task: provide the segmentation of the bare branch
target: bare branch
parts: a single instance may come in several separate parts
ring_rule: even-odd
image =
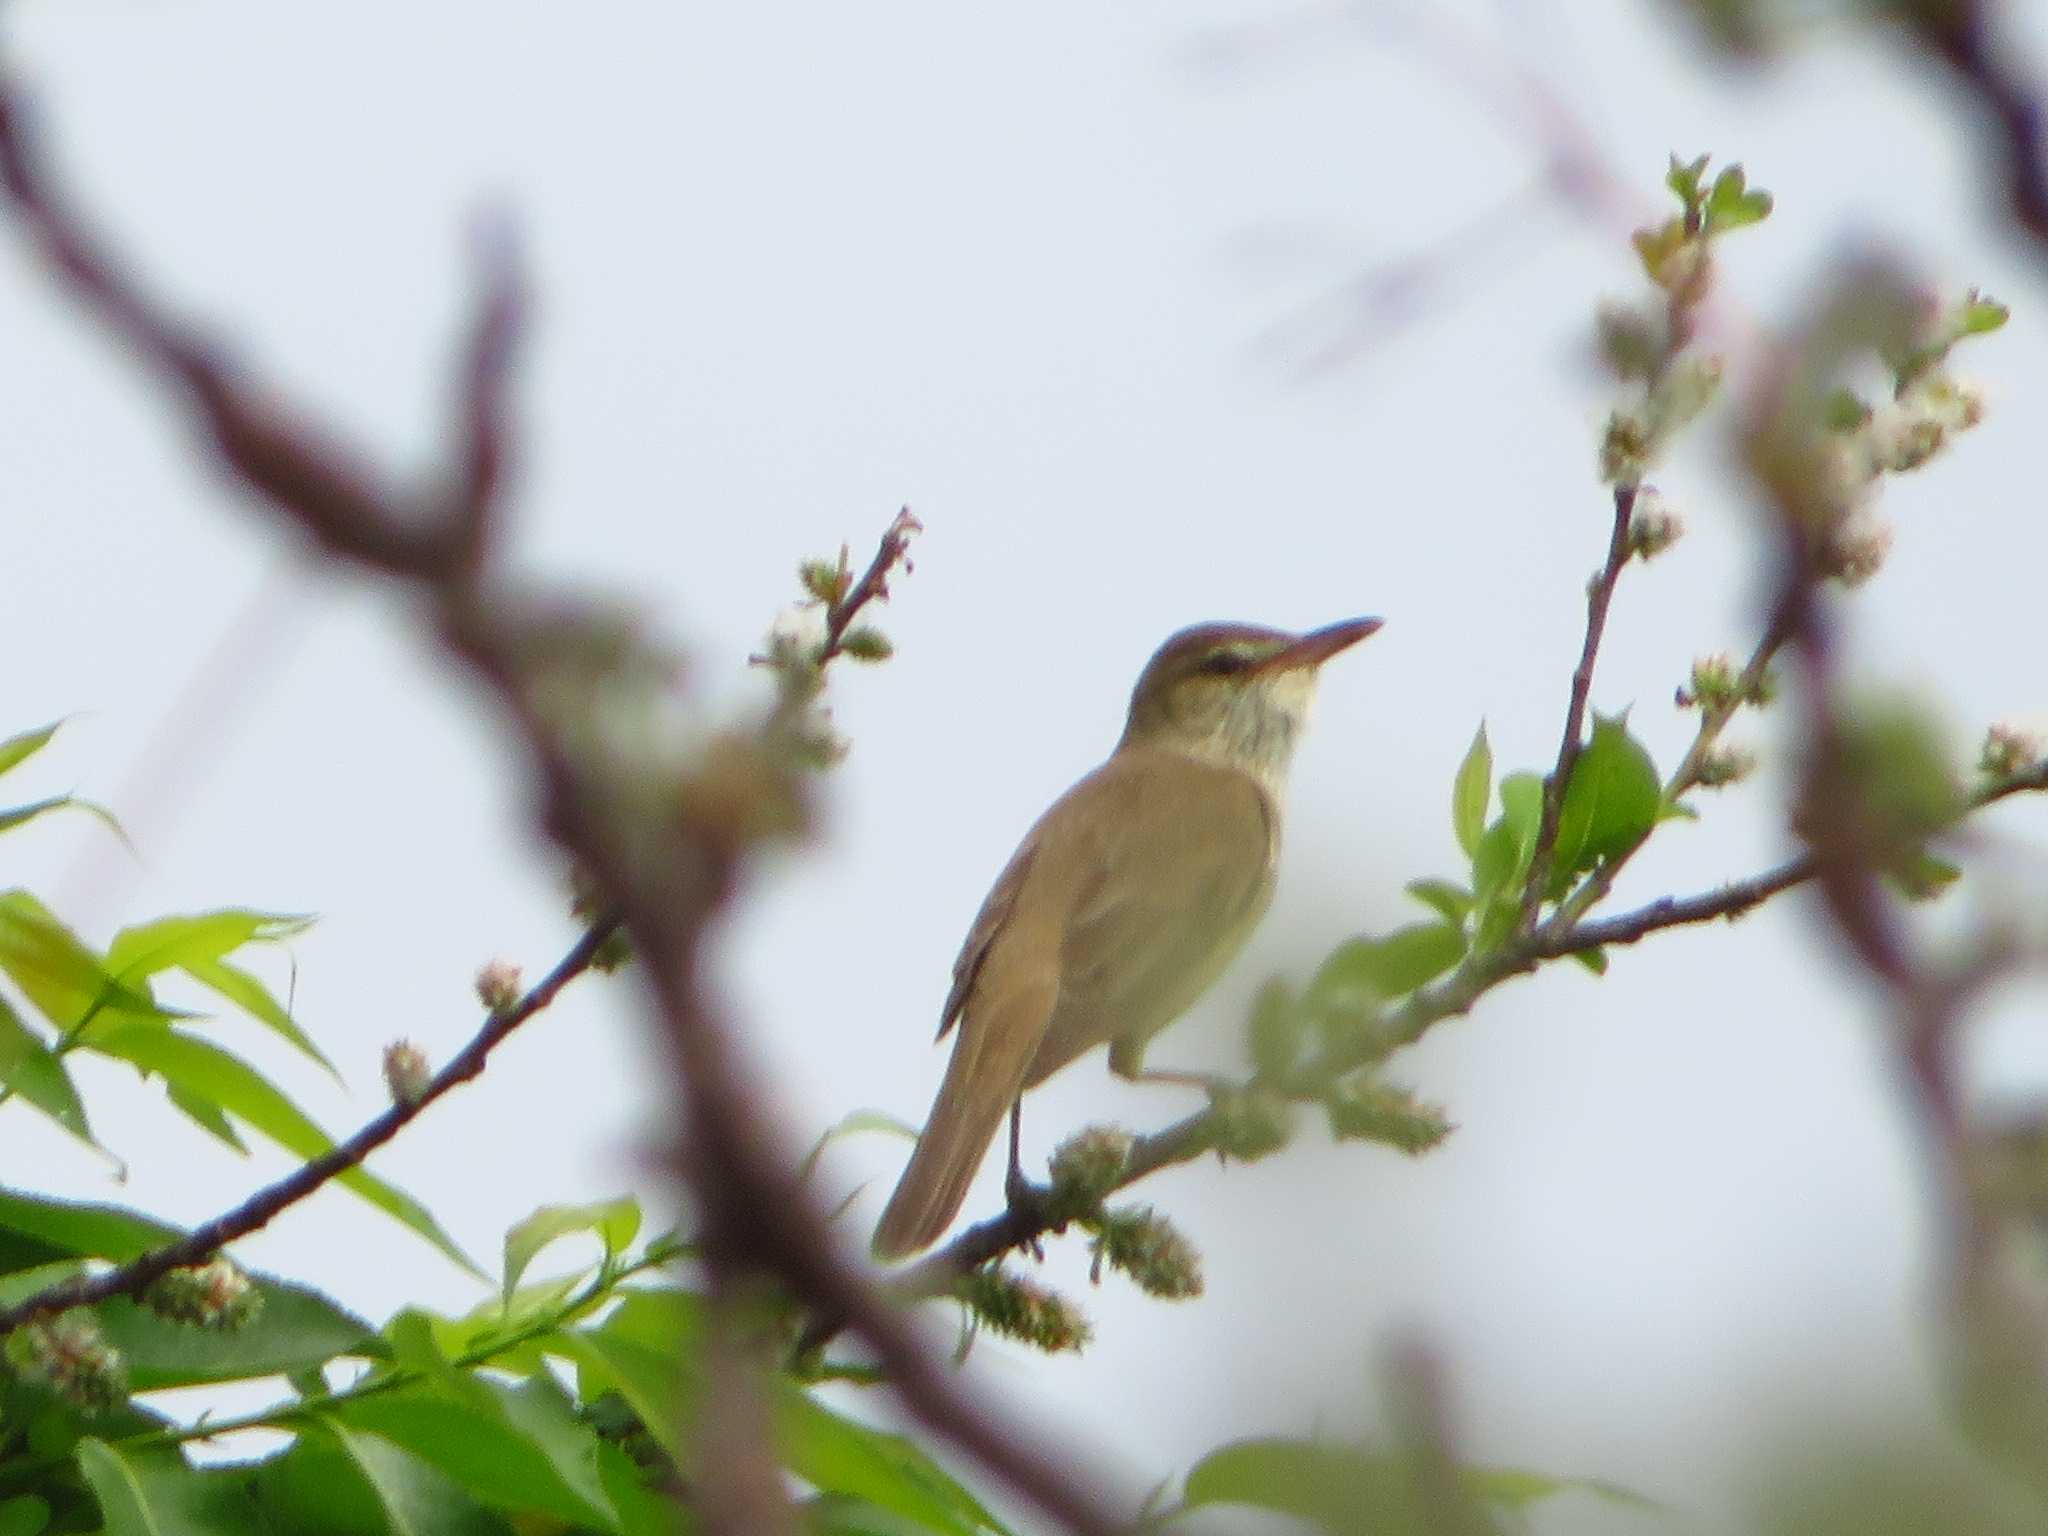
[[[617,923],[603,920],[586,933],[547,974],[512,1007],[489,1016],[474,1037],[436,1074],[416,1098],[391,1106],[342,1143],[178,1239],[114,1269],[60,1283],[0,1311],[0,1336],[36,1318],[121,1295],[135,1296],[172,1269],[204,1263],[224,1246],[252,1233],[341,1174],[357,1166],[449,1090],[480,1075],[491,1052],[519,1026],[548,1006],[565,986],[589,967]]]
[[[1616,485],[1613,495],[1614,511],[1606,560],[1587,588],[1587,619],[1580,658],[1573,673],[1564,726],[1555,765],[1545,784],[1541,818],[1523,896],[1518,929],[1525,932],[1533,924],[1549,881],[1565,791],[1581,750],[1592,680],[1612,596],[1629,555],[1629,530],[1637,494],[1635,484]]]

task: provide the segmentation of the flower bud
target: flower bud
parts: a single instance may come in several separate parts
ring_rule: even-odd
[[[425,1052],[413,1042],[400,1040],[386,1046],[383,1057],[383,1071],[389,1093],[394,1103],[402,1107],[411,1108],[423,1098],[431,1080],[431,1068]]]
[[[1094,1211],[1122,1177],[1132,1145],[1132,1136],[1114,1127],[1096,1126],[1083,1129],[1061,1143],[1050,1160],[1052,1208],[1071,1217]]]
[[[235,1262],[219,1255],[203,1265],[175,1268],[161,1276],[144,1291],[140,1301],[152,1311],[169,1320],[225,1332],[235,1331],[247,1324],[260,1312],[263,1298]]]
[[[478,998],[488,1010],[495,1014],[510,1010],[520,999],[522,973],[518,966],[501,959],[493,959],[480,969],[475,979],[475,987]]]
[[[1079,1352],[1090,1340],[1092,1331],[1084,1315],[1058,1294],[993,1263],[959,1277],[953,1293],[977,1319],[997,1333],[1030,1344],[1051,1353],[1069,1350]]]
[[[2042,757],[2042,744],[2037,737],[2012,725],[2001,722],[1992,725],[1987,731],[1980,754],[1979,769],[1986,777],[1996,781],[2011,779],[2038,765]]]
[[[1149,1205],[1104,1213],[1093,1225],[1096,1234],[1090,1248],[1095,1263],[1090,1275],[1097,1280],[1103,1263],[1128,1275],[1145,1293],[1160,1299],[1176,1300],[1199,1296],[1203,1288],[1199,1254],[1177,1229]]]
[[[8,1362],[23,1377],[46,1385],[66,1401],[90,1413],[107,1412],[127,1400],[128,1388],[125,1364],[118,1350],[107,1342],[94,1315],[87,1309],[75,1308],[52,1317],[29,1321],[6,1336],[5,1352]]]

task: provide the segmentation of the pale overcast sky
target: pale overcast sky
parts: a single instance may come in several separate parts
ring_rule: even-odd
[[[437,440],[472,216],[509,209],[530,249],[539,302],[524,374],[517,563],[631,598],[692,649],[706,698],[728,706],[800,555],[871,543],[905,502],[929,525],[885,620],[900,657],[834,685],[854,754],[829,787],[822,843],[758,871],[718,950],[730,1009],[801,1137],[860,1106],[920,1119],[945,1060],[930,1040],[954,951],[986,885],[1041,806],[1109,748],[1137,665],[1168,630],[1211,616],[1303,626],[1366,611],[1386,631],[1332,668],[1303,754],[1278,904],[1254,950],[1154,1061],[1226,1061],[1251,988],[1353,932],[1409,920],[1401,882],[1454,871],[1448,780],[1482,715],[1505,767],[1549,758],[1607,513],[1593,452],[1607,397],[1586,345],[1595,300],[1636,291],[1624,233],[1532,196],[1541,150],[1503,102],[1349,8],[1239,4],[552,6],[514,0],[273,7],[248,0],[14,0],[0,28],[69,185],[148,274],[392,464],[422,464]],[[984,1341],[972,1374],[1059,1421],[1109,1474],[1142,1491],[1228,1438],[1367,1425],[1382,1351],[1417,1332],[1442,1349],[1471,1457],[1616,1479],[1723,1522],[1742,1510],[1741,1466],[1772,1411],[1931,1414],[1930,1224],[1908,1123],[1861,991],[1795,898],[1730,929],[1687,934],[1506,990],[1396,1064],[1462,1128],[1426,1161],[1309,1141],[1257,1167],[1188,1166],[1145,1188],[1206,1252],[1208,1295],[1168,1307],[1113,1278],[1089,1291],[1079,1242],[1056,1243],[1051,1270],[1094,1315],[1095,1346],[1054,1362]],[[542,970],[568,941],[555,861],[528,828],[502,733],[386,592],[327,572],[207,471],[151,386],[49,284],[12,235],[0,241],[0,415],[8,446],[10,667],[0,732],[78,713],[23,792],[75,788],[110,802],[140,845],[133,859],[81,819],[8,839],[8,869],[96,941],[139,918],[234,903],[321,914],[294,949],[298,1014],[346,1073],[348,1094],[233,1020],[219,1026],[339,1132],[377,1109],[380,1047],[407,1035],[443,1059],[476,1025],[470,978],[493,955]],[[1779,214],[1726,248],[1731,331],[1786,320],[1830,261],[1874,242],[2013,301],[2014,323],[1964,362],[1991,392],[1992,417],[1952,460],[1888,493],[1895,560],[1856,601],[1858,666],[1944,695],[1963,744],[1991,718],[2048,715],[2036,620],[2045,547],[2028,456],[2048,393],[2048,285],[1997,228],[1956,103],[1879,39],[1817,47],[1762,78],[1704,66],[1667,6],[1528,3],[1444,6],[1488,50],[1534,59],[1647,207],[1671,149],[1742,159]],[[664,1108],[630,987],[583,983],[376,1161],[485,1258],[531,1205],[658,1187],[640,1162]],[[1625,581],[1594,703],[1630,717],[1667,767],[1692,732],[1669,699],[1691,656],[1753,639],[1752,512],[1732,493],[1717,420],[1658,479],[1694,530],[1674,554]],[[104,1137],[133,1160],[127,1183],[27,1114],[0,1116],[0,1178],[198,1220],[286,1165],[227,1156],[114,1071],[84,1065]],[[466,1310],[476,1286],[352,1196],[331,1191],[241,1247],[247,1260],[321,1285],[377,1320],[409,1299]],[[1782,847],[1768,782],[1665,834],[1622,883],[1625,900],[1753,872]],[[1329,368],[1302,365],[1343,330],[1345,285],[1464,232],[1464,253],[1407,327],[1376,327]],[[1111,1081],[1095,1057],[1032,1098],[1025,1124],[1034,1157],[1087,1118],[1163,1124],[1186,1098]],[[2012,1091],[2048,1085],[2033,998],[2017,995],[1978,1036],[1976,1079]],[[850,1142],[827,1166],[833,1194],[872,1181],[847,1222],[860,1243],[902,1159],[900,1143]],[[1999,825],[2039,843],[2045,811],[2024,807]],[[969,1211],[1000,1200],[994,1157]]]

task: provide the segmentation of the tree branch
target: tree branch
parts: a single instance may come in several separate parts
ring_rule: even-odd
[[[252,1233],[338,1176],[357,1166],[449,1090],[480,1075],[491,1052],[519,1026],[549,1005],[564,986],[584,972],[616,927],[616,919],[599,921],[575,943],[553,969],[511,1007],[490,1015],[475,1036],[433,1077],[416,1099],[394,1104],[334,1148],[172,1242],[107,1271],[62,1282],[0,1311],[0,1336],[39,1317],[124,1295],[135,1296],[172,1269],[203,1263],[228,1244]]]
[[[916,1341],[904,1319],[833,1253],[822,1219],[795,1180],[744,1085],[697,968],[702,929],[728,895],[748,836],[726,808],[676,803],[674,793],[652,797],[671,813],[653,822],[646,784],[549,712],[562,706],[560,678],[548,676],[544,643],[560,622],[484,585],[502,454],[503,384],[521,305],[506,246],[486,263],[485,298],[465,361],[457,491],[446,505],[423,507],[380,486],[344,451],[194,340],[182,324],[141,297],[56,197],[31,153],[19,99],[0,84],[0,185],[70,287],[154,368],[182,386],[226,469],[338,556],[415,585],[435,602],[442,641],[495,694],[528,750],[541,790],[543,824],[575,861],[595,875],[632,938],[675,1060],[687,1134],[679,1159],[705,1214],[704,1246],[711,1261],[779,1277],[803,1302],[846,1318],[876,1351],[909,1411],[1073,1530],[1110,1536],[1123,1524],[1068,1463],[973,1402]],[[870,571],[874,596],[910,527],[899,517],[890,561]]]
[[[1628,538],[1638,487],[1628,482],[1613,489],[1614,512],[1606,560],[1587,589],[1587,619],[1580,657],[1573,674],[1564,725],[1555,765],[1545,783],[1542,812],[1519,915],[1518,931],[1527,931],[1534,921],[1549,880],[1565,790],[1583,744],[1584,727],[1595,666],[1614,589],[1629,557]]]

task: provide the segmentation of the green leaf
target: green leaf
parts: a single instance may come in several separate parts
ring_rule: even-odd
[[[886,1134],[914,1142],[919,1136],[918,1129],[897,1117],[873,1108],[851,1111],[822,1133],[803,1159],[799,1169],[799,1179],[807,1180],[811,1177],[824,1151],[838,1140],[855,1135],[873,1133]]]
[[[124,841],[128,841],[125,831],[110,811],[99,803],[69,794],[55,796],[0,810],[0,833],[10,831],[50,813],[65,810],[76,810],[94,817]]]
[[[310,1160],[331,1151],[335,1143],[286,1096],[247,1063],[213,1043],[179,1031],[132,1023],[94,1029],[81,1044],[162,1076],[167,1082],[216,1105],[298,1157]],[[339,1174],[335,1180],[424,1238],[461,1267],[480,1278],[487,1278],[421,1204],[359,1166]]]
[[[360,1397],[322,1416],[351,1430],[372,1434],[442,1472],[479,1501],[510,1512],[530,1512],[553,1517],[575,1527],[614,1531],[619,1527],[596,1471],[597,1434],[577,1420],[573,1408],[550,1378],[539,1378],[515,1388],[479,1377],[468,1380],[474,1391],[459,1398],[428,1388],[409,1388]]]
[[[607,1261],[617,1258],[630,1245],[640,1228],[642,1215],[637,1201],[629,1196],[595,1204],[543,1206],[508,1231],[504,1240],[504,1275],[501,1292],[507,1306],[529,1264],[539,1252],[563,1236],[589,1231],[601,1240]]]
[[[1682,162],[1673,153],[1669,158],[1669,167],[1666,178],[1666,185],[1689,210],[1701,198],[1701,182],[1711,158],[1703,154],[1689,162]]]
[[[50,1524],[51,1506],[42,1498],[31,1495],[0,1500],[0,1536],[38,1536]]]
[[[245,909],[224,909],[198,914],[168,916],[122,930],[109,945],[107,964],[122,980],[135,980],[187,965],[192,960],[217,960],[250,943],[280,941],[306,931],[313,920],[308,916],[269,913]]]
[[[42,749],[54,736],[64,722],[60,720],[40,728],[18,734],[0,742],[0,774],[4,774]]]
[[[1339,945],[1323,963],[1309,989],[1310,1006],[1328,1006],[1352,992],[1361,992],[1374,1001],[1384,1001],[1405,995],[1451,969],[1464,956],[1466,945],[1463,931],[1446,923],[1424,923],[1401,928],[1380,939],[1355,938]]]
[[[1337,1442],[1268,1439],[1239,1441],[1210,1454],[1188,1473],[1184,1501],[1189,1507],[1236,1503],[1294,1516],[1336,1536],[1393,1536],[1397,1532],[1417,1536],[1444,1528],[1440,1497],[1403,1458]],[[1650,1501],[1616,1485],[1599,1481],[1551,1477],[1514,1468],[1467,1467],[1459,1470],[1465,1494],[1505,1513],[1521,1513],[1538,1501],[1562,1493],[1577,1492],[1642,1509],[1657,1509]]]
[[[226,956],[247,944],[281,942],[308,929],[311,917],[240,909],[227,909],[207,913],[165,917],[121,931],[109,947],[108,965],[123,981],[130,983],[179,968],[195,981],[263,1023],[340,1079],[332,1064],[259,979],[228,962]]]
[[[40,1263],[56,1257],[98,1258],[122,1264],[183,1235],[181,1229],[118,1206],[63,1201],[0,1187],[0,1232],[22,1240],[21,1250],[43,1255],[27,1262]]]
[[[167,1320],[123,1297],[100,1304],[96,1311],[107,1340],[122,1352],[136,1390],[191,1386],[287,1374],[315,1367],[339,1356],[383,1358],[390,1349],[371,1326],[314,1289],[254,1274],[249,1275],[263,1301],[249,1321],[231,1331],[216,1331]]]
[[[336,1440],[376,1499],[389,1530],[396,1536],[506,1536],[503,1522],[472,1500],[454,1480],[423,1460],[378,1435],[349,1428],[330,1416],[322,1419],[322,1428]]]
[[[5,997],[0,995],[0,1083],[82,1141],[97,1148],[81,1100],[60,1057],[24,1024]]]
[[[579,1398],[588,1405],[612,1390],[618,1393],[659,1444],[679,1461],[691,1461],[688,1447],[691,1437],[683,1433],[686,1401],[683,1361],[680,1356],[604,1329],[557,1331],[539,1341],[548,1352],[570,1360],[576,1366]]]
[[[1549,895],[1559,894],[1576,875],[1609,858],[1631,851],[1656,826],[1663,803],[1661,781],[1650,753],[1629,734],[1621,717],[1596,718],[1591,739],[1577,756],[1560,808]]]
[[[2010,315],[2009,306],[1984,296],[1974,288],[1967,293],[1956,322],[1958,337],[1985,334],[1996,331],[2006,324]]]
[[[1408,894],[1438,913],[1448,922],[1454,925],[1461,925],[1474,906],[1474,896],[1471,891],[1452,882],[1436,879],[1420,879],[1409,883],[1405,888]]]
[[[1608,969],[1608,958],[1604,948],[1597,947],[1590,949],[1573,951],[1570,957],[1596,976],[1604,976]]]
[[[31,893],[17,889],[0,894],[0,969],[17,985],[46,1020],[59,1030],[75,1030],[91,1020],[131,1020],[162,1024],[179,1015],[158,1007],[147,994],[121,983],[94,952],[59,922]]]
[[[1730,165],[1717,176],[1705,202],[1706,227],[1712,234],[1724,233],[1762,221],[1773,210],[1774,200],[1768,191],[1747,188],[1741,165]]]
[[[1476,854],[1492,792],[1492,755],[1483,721],[1455,776],[1452,798],[1452,824],[1458,843],[1468,859]]]
[[[1004,1529],[971,1494],[906,1437],[878,1430],[831,1410],[791,1386],[777,1394],[776,1427],[779,1450],[786,1467],[821,1491],[861,1499],[917,1522],[922,1529],[971,1536],[983,1531]]]
[[[1483,909],[1497,895],[1518,890],[1531,860],[1542,814],[1543,782],[1539,775],[1520,771],[1501,780],[1502,813],[1482,837],[1473,858],[1473,883],[1476,901]]]
[[[192,1468],[175,1449],[134,1450],[86,1436],[75,1447],[79,1469],[100,1505],[106,1536],[240,1536],[256,1527],[255,1514],[238,1476]]]

